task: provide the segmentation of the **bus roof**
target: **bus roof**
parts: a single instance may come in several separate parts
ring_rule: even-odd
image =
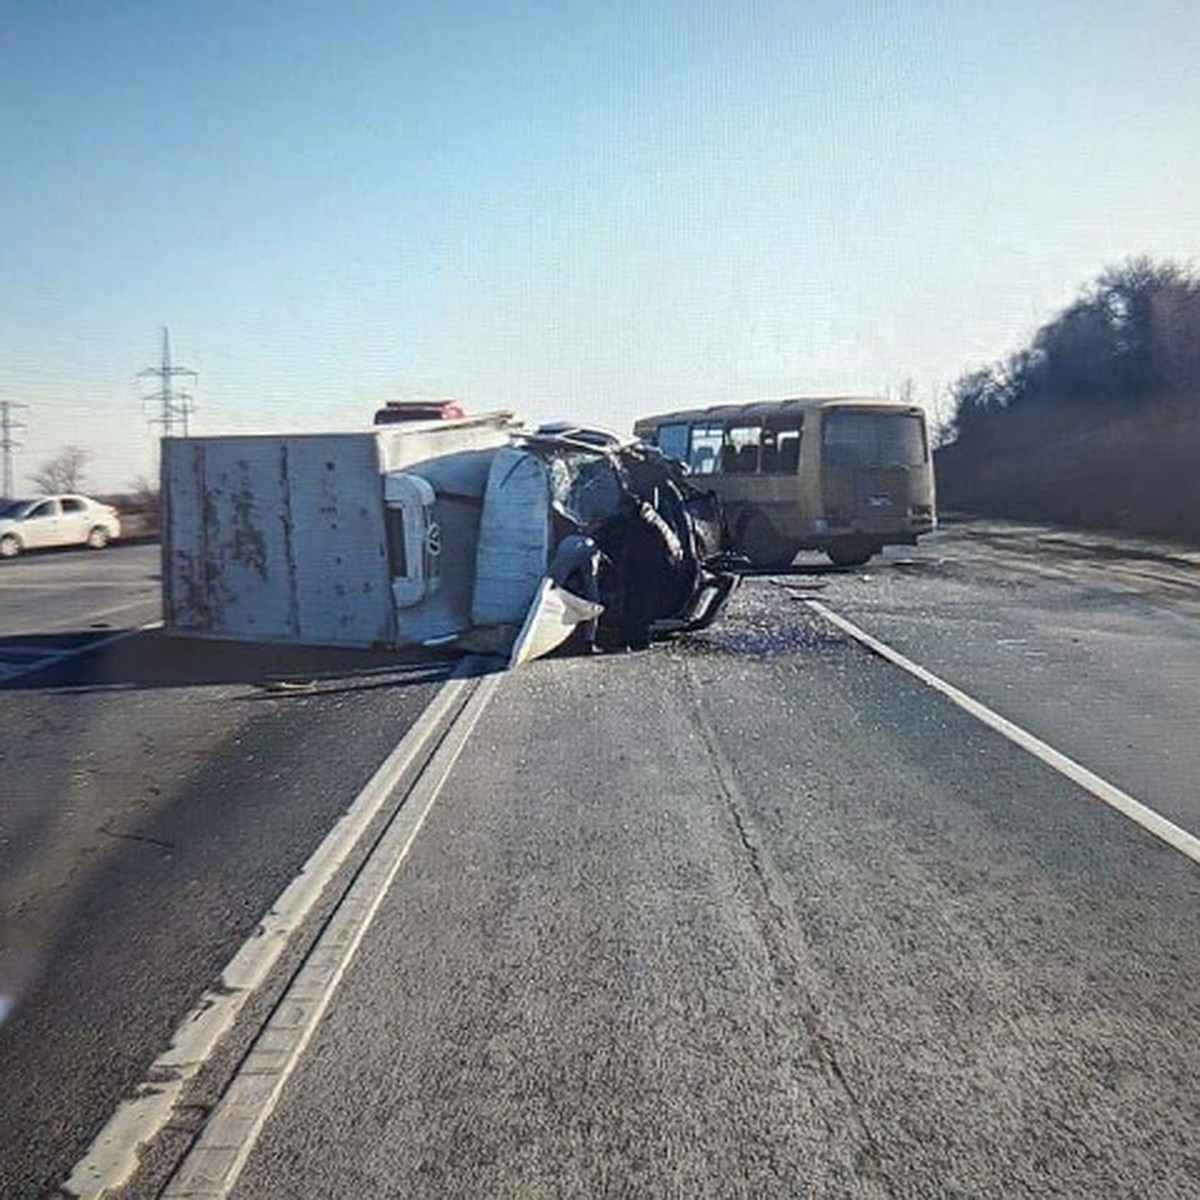
[[[760,401],[741,404],[723,404],[687,410],[674,410],[637,418],[635,427],[662,423],[666,421],[694,423],[701,421],[724,422],[734,419],[749,420],[784,416],[816,408],[833,407],[861,407],[888,408],[900,411],[921,412],[920,406],[879,397],[863,396],[830,396],[826,397],[805,397]]]

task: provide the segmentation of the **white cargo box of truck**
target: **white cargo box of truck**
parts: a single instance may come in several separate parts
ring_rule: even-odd
[[[468,418],[417,422],[343,433],[230,435],[163,440],[162,453],[164,622],[168,632],[192,636],[364,647],[414,644],[448,639],[470,628],[480,518],[490,465],[515,425],[509,413]]]

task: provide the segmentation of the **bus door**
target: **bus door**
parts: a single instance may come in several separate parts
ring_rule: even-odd
[[[907,529],[909,521],[911,479],[928,461],[923,417],[918,413],[846,408],[826,410],[823,414],[822,449],[822,496],[831,527],[840,525],[865,534],[889,534]]]

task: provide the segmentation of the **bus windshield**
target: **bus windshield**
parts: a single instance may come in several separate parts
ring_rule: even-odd
[[[927,455],[924,423],[917,413],[890,413],[865,410],[841,409],[826,412],[823,424],[823,460],[827,465],[874,468],[915,467],[925,463]]]

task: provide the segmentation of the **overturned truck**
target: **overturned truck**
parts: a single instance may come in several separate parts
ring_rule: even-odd
[[[690,485],[678,465],[643,443],[566,428],[526,434],[507,412],[476,417],[411,423],[340,434],[243,435],[165,440],[162,447],[164,624],[172,634],[225,639],[371,647],[446,645],[507,655],[516,664],[568,640],[601,650],[642,646],[654,638],[701,627],[715,618],[734,586],[718,501]]]

